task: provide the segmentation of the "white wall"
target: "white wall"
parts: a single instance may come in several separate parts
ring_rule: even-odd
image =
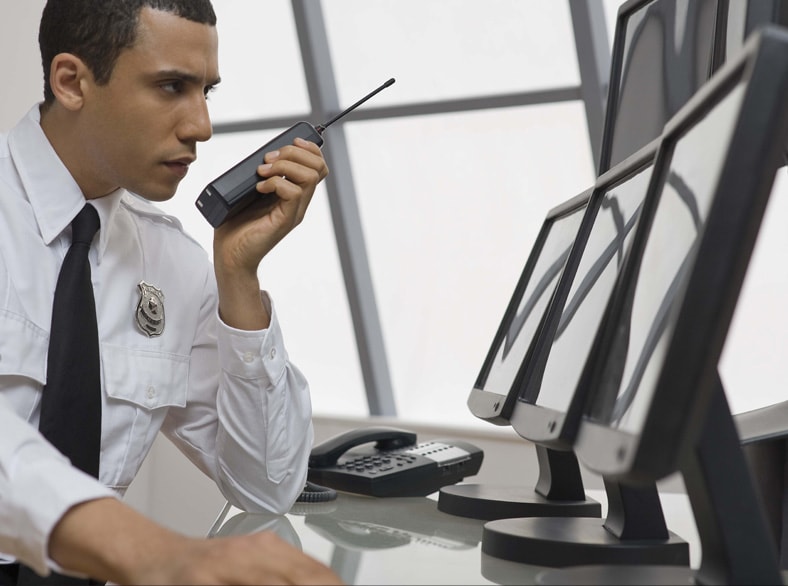
[[[45,0],[4,0],[0,8],[0,48],[4,57],[4,67],[5,71],[3,88],[0,92],[0,131],[4,131],[13,126],[20,117],[24,115],[31,105],[43,98],[43,77],[37,42],[38,23]]]

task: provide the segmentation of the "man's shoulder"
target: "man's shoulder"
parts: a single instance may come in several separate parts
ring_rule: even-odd
[[[165,230],[171,237],[184,238],[202,250],[203,249],[199,242],[192,237],[184,228],[181,222],[176,216],[166,213],[159,207],[143,198],[129,192],[126,192],[122,195],[120,205],[129,213],[155,230]]]
[[[188,252],[199,257],[207,259],[208,254],[203,245],[184,229],[183,225],[177,217],[167,213],[158,206],[137,195],[126,191],[121,197],[120,206],[128,214],[133,217],[138,229],[144,230],[147,235],[143,238],[150,244],[156,242],[160,245],[169,247],[176,246],[183,253]]]

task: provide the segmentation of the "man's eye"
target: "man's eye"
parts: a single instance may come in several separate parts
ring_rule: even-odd
[[[170,81],[172,82],[167,82],[160,84],[161,89],[169,93],[179,93],[182,91],[183,85],[181,81]]]
[[[209,85],[211,86],[206,86],[204,89],[204,95],[206,99],[209,99],[209,95],[217,89],[215,85]]]

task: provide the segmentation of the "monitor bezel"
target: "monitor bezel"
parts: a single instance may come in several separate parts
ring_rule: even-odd
[[[483,388],[486,382],[498,352],[512,321],[516,315],[523,295],[530,281],[532,274],[551,229],[558,220],[585,208],[578,232],[582,230],[592,189],[588,189],[549,210],[543,222],[531,251],[506,309],[467,401],[468,408],[475,417],[499,425],[508,425],[513,406],[516,401],[526,367],[534,350],[534,342],[538,339],[544,318],[544,313],[539,317],[539,321],[528,349],[509,390],[506,394],[499,393]],[[560,282],[560,277],[550,295],[546,309],[550,306],[551,300]],[[570,252],[573,243],[569,245]]]
[[[666,124],[655,166],[653,186],[657,194],[650,194],[628,259],[616,285],[603,327],[599,331],[597,361],[587,364],[586,383],[599,390],[603,382],[601,374],[625,303],[637,282],[637,271],[676,143],[689,128],[714,108],[732,88],[745,81],[746,86],[692,266],[677,308],[676,317],[645,420],[639,433],[628,432],[596,420],[591,416],[607,398],[597,391],[585,409],[574,448],[585,466],[607,478],[632,483],[653,483],[680,469],[681,460],[693,446],[702,427],[708,402],[716,387],[717,366],[773,182],[783,152],[779,138],[788,135],[788,113],[782,105],[788,98],[788,33],[773,28],[751,38],[738,58],[727,64]],[[751,194],[750,198],[741,197],[742,192]]]
[[[605,107],[602,140],[600,147],[598,167],[598,175],[602,175],[611,168],[611,158],[619,105],[621,73],[627,30],[624,25],[631,16],[646,5],[659,0],[626,0],[619,8],[617,14],[611,56],[609,82]],[[723,13],[722,6],[728,7],[726,0],[716,0],[715,22],[710,51],[709,69],[706,75],[706,79],[718,68],[721,61],[721,50],[718,44],[719,34]],[[657,140],[660,136],[656,136],[651,140]]]
[[[543,326],[538,333],[539,340],[534,349],[527,371],[520,381],[520,386],[510,420],[511,426],[521,437],[544,446],[560,450],[571,450],[587,398],[585,394],[588,390],[577,386],[566,411],[538,405],[536,401],[541,391],[542,376],[552,347],[553,337],[559,323],[570,291],[585,250],[604,196],[612,189],[655,164],[659,139],[655,139],[599,177],[591,190],[591,198],[583,225],[570,253],[566,267],[549,306],[546,311]],[[592,342],[590,354],[594,354],[595,350]],[[578,357],[585,363],[588,357]],[[648,183],[650,187],[653,178]]]

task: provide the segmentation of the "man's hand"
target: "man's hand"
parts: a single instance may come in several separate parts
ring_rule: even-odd
[[[324,565],[307,556],[272,532],[262,532],[244,536],[226,537],[209,540],[192,540],[191,546],[184,550],[182,555],[161,568],[162,572],[150,576],[150,584],[170,583],[175,584],[341,584],[340,579]]]
[[[50,538],[50,555],[63,569],[122,584],[341,584],[339,578],[328,568],[270,532],[212,539],[199,539],[182,536],[154,523],[116,499],[98,499],[75,506],[57,524]]]
[[[272,204],[265,197],[257,204],[252,205],[217,228],[214,237],[214,264],[219,290],[219,310],[224,322],[237,329],[254,330],[267,328],[269,318],[260,301],[257,271],[260,261],[274,246],[302,221],[318,183],[328,175],[328,169],[319,147],[311,142],[298,138],[293,144],[265,155],[265,163],[258,168],[258,174],[266,179],[256,185],[260,194],[272,193],[277,196]]]

